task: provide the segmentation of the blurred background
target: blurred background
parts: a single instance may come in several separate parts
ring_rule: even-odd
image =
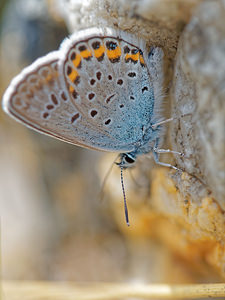
[[[107,181],[107,186],[103,192],[103,200],[99,199],[104,178],[116,156],[88,150],[73,146],[45,136],[28,129],[7,116],[0,109],[0,196],[2,275],[3,279],[94,281],[113,281],[180,282],[215,281],[220,278],[210,270],[202,260],[198,252],[194,250],[189,260],[176,251],[175,247],[169,248],[148,227],[165,225],[165,241],[168,224],[157,218],[151,210],[149,195],[152,174],[148,174],[151,165],[144,163],[133,172],[137,182],[126,172],[125,181],[128,201],[130,199],[130,215],[132,227],[128,229],[125,224],[119,170],[114,169]],[[0,0],[0,95],[2,96],[11,79],[37,58],[59,47],[61,42],[69,33],[62,17],[54,1],[34,0]],[[114,200],[110,200],[109,189],[113,190]],[[195,264],[190,265],[191,259]],[[174,239],[181,237],[174,235]]]

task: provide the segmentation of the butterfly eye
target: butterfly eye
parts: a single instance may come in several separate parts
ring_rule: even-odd
[[[125,153],[124,159],[126,163],[131,164],[135,163],[135,158],[133,156],[126,154]]]

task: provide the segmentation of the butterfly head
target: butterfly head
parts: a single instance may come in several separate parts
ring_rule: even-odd
[[[125,168],[123,169],[127,168],[130,168],[134,166],[136,162],[136,155],[134,153],[130,152],[131,153],[121,153],[120,156],[120,161],[117,163],[116,164],[120,167]]]

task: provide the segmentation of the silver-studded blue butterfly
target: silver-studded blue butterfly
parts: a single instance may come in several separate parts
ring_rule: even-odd
[[[177,153],[169,150],[159,149],[163,135],[162,124],[171,120],[162,120],[160,112],[162,93],[162,71],[163,53],[160,48],[152,47],[148,50],[144,40],[140,38],[122,31],[108,28],[101,29],[97,28],[91,28],[74,34],[63,42],[59,50],[51,53],[37,60],[14,78],[3,96],[3,108],[11,116],[31,128],[69,143],[93,149],[121,153],[119,165],[121,169],[121,178],[123,189],[127,224],[129,224],[125,198],[122,173],[123,169],[132,166],[138,156],[152,152],[156,163],[178,169],[171,165],[159,162],[158,153],[170,152]]]

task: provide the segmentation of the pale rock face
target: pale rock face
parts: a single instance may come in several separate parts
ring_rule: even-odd
[[[187,158],[182,161],[178,161],[179,165],[204,183],[223,209],[225,209],[225,99],[225,91],[224,87],[225,77],[225,1],[208,1],[200,5],[192,19],[185,29],[182,36],[178,47],[172,92],[173,108],[174,117],[183,114],[192,114],[189,116],[184,117],[173,123],[171,134],[172,144],[180,151],[186,154]]]

